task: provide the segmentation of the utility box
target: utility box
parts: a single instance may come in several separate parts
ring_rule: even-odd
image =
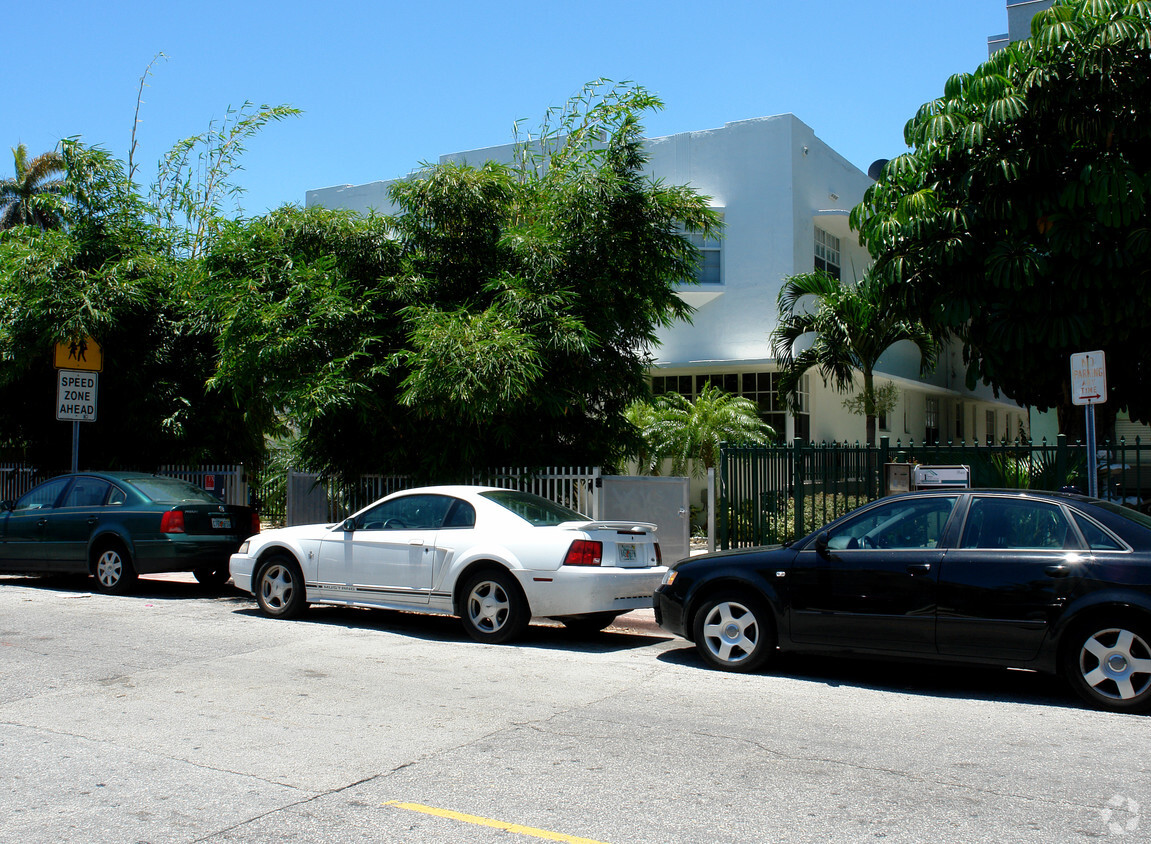
[[[932,489],[970,489],[970,467],[966,465],[918,465],[902,463],[889,463],[884,465],[884,494],[888,495],[903,492]]]
[[[911,464],[903,463],[886,463],[884,467],[884,494],[889,495],[913,490],[912,481]]]

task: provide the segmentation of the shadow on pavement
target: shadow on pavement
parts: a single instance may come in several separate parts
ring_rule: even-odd
[[[1080,701],[1059,677],[1032,671],[953,664],[936,664],[860,657],[856,658],[790,653],[780,655],[768,666],[753,675],[768,683],[778,677],[817,683],[834,688],[842,686],[931,697],[1006,702],[1072,708],[1082,708]],[[703,662],[692,645],[685,642],[683,647],[662,651],[656,658],[662,662],[697,669],[722,677],[726,673],[712,669]]]
[[[279,624],[321,624],[385,632],[428,641],[472,643],[457,617],[380,609],[354,608],[312,604],[301,618],[290,620],[267,619]],[[533,622],[522,638],[510,643],[511,647],[594,653],[607,653],[637,649],[668,640],[666,636],[649,635],[613,626],[599,633],[583,633],[570,630],[558,622],[540,619]],[[263,617],[253,601],[252,606],[236,610],[237,613]]]
[[[7,585],[79,595],[88,594],[100,598],[163,600],[210,599],[216,600],[251,601],[251,596],[238,590],[229,582],[222,586],[207,586],[200,584],[189,574],[143,575],[137,582],[132,591],[124,595],[112,596],[101,593],[96,589],[95,580],[88,576],[76,574],[52,574],[34,576],[0,575],[0,586]]]

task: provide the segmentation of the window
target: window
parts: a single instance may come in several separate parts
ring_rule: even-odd
[[[955,440],[961,444],[964,440],[964,408],[962,402],[957,402],[955,406]]]
[[[976,498],[972,503],[966,522],[961,547],[975,549],[1052,549],[1075,548],[1077,544],[1069,530],[1069,524],[1058,506],[1044,502],[1002,498]]]
[[[1074,518],[1090,549],[1095,550],[1105,550],[1118,551],[1125,550],[1125,546],[1108,532],[1084,516],[1078,513],[1074,513]]]
[[[554,526],[571,521],[587,521],[587,517],[559,504],[530,493],[513,490],[480,492],[481,496],[492,501],[510,511],[534,526]]]
[[[836,279],[840,279],[840,239],[816,226],[815,231],[815,248],[814,265],[816,270],[821,270]]]
[[[360,514],[355,519],[356,530],[397,530],[438,529],[443,523],[448,510],[457,499],[441,495],[416,494],[393,499],[383,502]]]
[[[685,232],[684,236],[700,251],[700,263],[696,271],[696,280],[701,284],[717,285],[722,283],[722,255],[721,242],[715,238],[706,238],[703,234],[692,232]]]
[[[928,498],[907,500],[903,499],[884,505],[874,507],[828,532],[828,548],[836,550],[883,549],[925,549],[938,547],[942,539],[944,530],[957,501],[958,496],[933,496]]]
[[[938,444],[940,437],[940,402],[938,397],[927,397],[925,400],[925,436],[924,440],[926,444]]]
[[[986,435],[988,445],[994,445],[997,439],[996,422],[996,415],[994,410],[987,410],[985,413]]]
[[[57,498],[61,495],[69,481],[69,478],[60,478],[45,483],[33,489],[19,499],[14,508],[16,511],[41,509],[53,507]]]
[[[808,439],[810,430],[810,375],[805,375],[801,378],[798,398],[799,410],[793,414],[786,408],[778,391],[779,373],[771,372],[752,373],[720,373],[693,375],[652,376],[652,394],[656,396],[675,391],[693,402],[707,384],[711,384],[729,393],[747,398],[756,405],[761,419],[773,428],[778,438],[783,439],[786,435],[787,418],[791,414],[794,419],[794,435],[799,438]]]
[[[69,490],[62,505],[64,507],[90,507],[99,506],[103,504],[111,484],[106,481],[88,477],[77,478]]]

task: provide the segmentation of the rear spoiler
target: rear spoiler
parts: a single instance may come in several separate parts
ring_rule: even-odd
[[[568,529],[591,530],[614,530],[621,533],[657,533],[657,525],[650,523],[612,520],[608,521],[568,522],[561,523],[558,527]]]

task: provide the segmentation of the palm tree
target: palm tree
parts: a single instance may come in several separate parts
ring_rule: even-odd
[[[643,471],[654,471],[662,460],[670,458],[672,474],[685,476],[690,468],[696,477],[702,477],[719,462],[721,442],[762,443],[774,438],[775,431],[760,419],[755,403],[747,399],[727,393],[711,384],[706,384],[694,402],[675,392],[660,395],[650,404],[640,402],[629,408],[628,418],[639,427],[645,446],[645,453],[640,456]]]
[[[797,402],[801,376],[811,368],[817,368],[826,383],[831,382],[840,393],[853,391],[855,371],[863,373],[863,393],[856,405],[865,416],[867,444],[875,445],[877,411],[884,410],[882,391],[877,391],[874,382],[874,368],[881,355],[895,343],[906,340],[913,342],[921,352],[921,370],[925,375],[933,369],[938,352],[938,343],[921,323],[909,318],[901,308],[892,288],[869,268],[855,284],[845,283],[821,271],[796,275],[787,279],[778,297],[779,323],[771,335],[772,351],[782,371],[779,390],[793,406]]]
[[[0,180],[0,229],[6,229],[21,225],[37,226],[42,229],[59,228],[63,220],[58,209],[44,199],[61,193],[65,182],[60,176],[65,173],[65,163],[62,155],[56,151],[44,153],[28,161],[26,145],[20,144],[13,149],[15,168],[15,177]]]

